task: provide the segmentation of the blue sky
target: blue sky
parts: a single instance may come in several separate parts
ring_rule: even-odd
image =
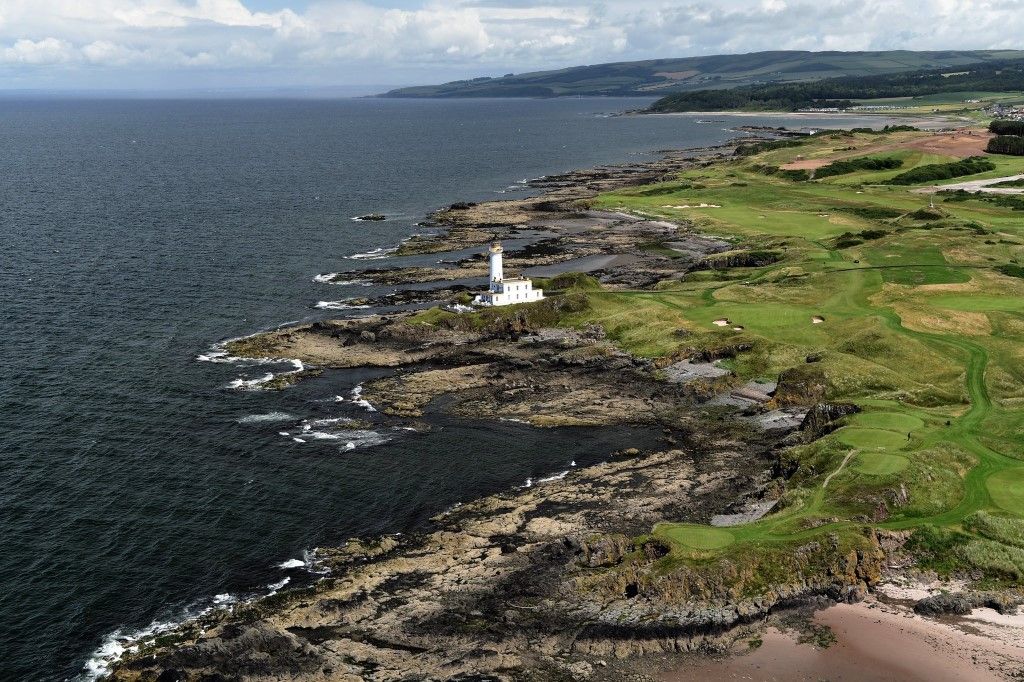
[[[695,0],[675,2],[658,0],[131,0],[0,0],[0,89],[89,89],[330,88],[347,86],[370,91],[382,86],[423,83],[598,62],[780,49],[831,50],[1020,48],[1024,42],[1024,15],[1020,0]]]

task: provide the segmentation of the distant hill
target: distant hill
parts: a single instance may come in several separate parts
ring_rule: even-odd
[[[1024,92],[1024,59],[979,63],[953,73],[944,68],[864,76],[852,76],[795,83],[777,83],[743,86],[730,89],[702,89],[668,94],[651,105],[649,110],[655,112],[727,111],[732,110],[763,111],[789,111],[813,108],[846,108],[854,105],[856,100],[917,97],[946,93],[995,92]]]
[[[984,62],[1024,58],[1024,51],[1007,50],[916,52],[912,51],[852,52],[773,51],[736,55],[721,55],[600,64],[490,78],[484,77],[436,85],[401,88],[384,93],[383,97],[429,98],[466,97],[548,97],[585,95],[590,96],[662,96],[670,93],[695,90],[724,89],[760,84],[805,82],[847,76],[867,76],[934,69],[957,68]]]

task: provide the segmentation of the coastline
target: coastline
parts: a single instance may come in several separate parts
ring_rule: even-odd
[[[577,679],[616,679],[639,655],[708,649],[730,651],[772,613],[828,601],[856,601],[881,582],[886,562],[885,537],[870,535],[845,564],[836,546],[836,571],[781,587],[768,599],[727,601],[716,584],[680,610],[671,589],[647,592],[644,575],[665,555],[657,541],[633,546],[628,539],[643,533],[670,508],[676,517],[697,521],[765,497],[764,475],[772,467],[776,444],[804,433],[807,413],[820,404],[803,395],[792,425],[765,438],[734,412],[707,422],[690,414],[667,421],[659,404],[682,399],[647,392],[644,372],[664,369],[603,352],[599,359],[564,359],[563,351],[605,347],[603,335],[551,335],[529,319],[482,333],[454,328],[439,336],[410,335],[401,313],[259,334],[259,345],[234,344],[239,357],[287,358],[324,367],[433,365],[406,378],[373,384],[363,398],[394,418],[419,419],[425,406],[456,391],[476,391],[470,407],[453,415],[496,418],[502,411],[488,408],[488,397],[529,386],[532,394],[552,392],[559,381],[572,393],[603,375],[615,376],[628,400],[595,413],[585,405],[610,398],[611,385],[575,402],[529,397],[520,416],[537,426],[560,426],[543,418],[568,412],[583,426],[636,423],[621,416],[645,406],[658,416],[641,423],[665,429],[664,449],[614,452],[607,463],[561,474],[539,485],[474,501],[432,519],[431,526],[411,536],[360,539],[334,550],[319,550],[318,560],[331,576],[308,588],[213,614],[115,667],[113,679],[134,679],[155,669],[245,673],[256,652],[311,679],[329,669],[332,679],[361,679],[369,671],[382,680],[428,670],[435,675],[484,674],[523,666]],[[646,184],[688,165],[709,162],[720,150],[677,151],[656,162],[572,172],[539,180],[540,197],[445,209],[432,216],[444,233],[404,244],[398,253],[441,253],[478,245],[483,232],[508,239],[549,228],[529,245],[549,239],[546,251],[512,262],[521,270],[557,265],[608,252],[610,244],[579,239],[593,225],[618,229],[615,245],[676,231],[660,221],[582,210],[578,202],[613,187]],[[374,281],[396,285],[479,277],[479,263],[466,259],[436,272],[388,268],[358,271]],[[632,253],[633,261],[610,274],[612,285],[628,291],[663,276],[663,262]],[[836,629],[865,621],[864,605],[826,610],[815,619]],[[737,388],[725,382],[686,382],[693,405]],[[522,367],[560,366],[556,381],[509,375],[508,355]],[[702,259],[727,248],[689,235],[680,238]],[[774,633],[764,638],[769,645],[792,649],[792,638]],[[725,444],[696,435],[717,430],[732,436]],[[323,642],[345,650],[347,658],[325,656]],[[465,372],[469,353],[476,368],[484,359],[487,372]],[[344,350],[324,344],[327,339],[345,339]],[[930,623],[913,636],[927,639]],[[355,272],[332,274],[347,282]],[[628,571],[619,570],[624,558],[631,557]],[[624,368],[637,374],[622,382]],[[662,677],[666,682],[697,677]],[[456,292],[442,288],[442,300]]]
[[[750,118],[769,117],[800,121],[811,119],[822,119],[840,121],[848,120],[852,118],[861,118],[870,120],[885,119],[898,120],[901,124],[912,125],[926,129],[953,126],[970,122],[970,119],[946,115],[899,114],[849,111],[850,112],[790,112],[781,111],[775,112],[719,111],[694,111],[692,112],[637,112],[638,115],[657,116],[703,117],[710,116],[726,116]]]

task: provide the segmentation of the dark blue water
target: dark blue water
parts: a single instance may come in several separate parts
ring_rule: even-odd
[[[312,282],[315,274],[360,266],[345,256],[396,243],[432,208],[456,200],[492,198],[519,179],[602,162],[627,160],[640,151],[721,142],[731,135],[719,124],[700,124],[686,118],[608,118],[598,114],[639,106],[637,100],[463,101],[0,101],[0,671],[0,679],[63,679],[75,676],[113,631],[129,632],[210,604],[215,595],[245,595],[298,574],[276,565],[309,549],[362,533],[402,531],[457,502],[607,455],[611,444],[599,431],[560,435],[519,426],[438,422],[428,434],[381,431],[385,443],[348,450],[330,439],[299,443],[279,432],[300,432],[302,421],[349,415],[354,406],[335,402],[366,376],[341,371],[278,393],[227,389],[232,379],[257,377],[268,369],[195,361],[218,340],[317,315],[314,302],[367,293]],[[386,223],[355,223],[349,218],[375,210],[392,216]]]

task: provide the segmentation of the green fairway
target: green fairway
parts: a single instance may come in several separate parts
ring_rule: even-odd
[[[838,432],[838,437],[841,443],[857,448],[888,449],[898,449],[905,445],[908,441],[906,434],[882,429],[850,427],[845,427]]]
[[[989,494],[996,505],[1006,511],[1020,515],[1024,515],[1024,467],[1004,469],[995,473],[988,477],[986,484]]]
[[[862,473],[877,476],[889,475],[904,470],[909,464],[909,459],[901,455],[895,455],[876,452],[862,452],[857,455],[853,468]]]
[[[712,550],[725,548],[734,542],[734,535],[727,530],[708,526],[686,524],[663,524],[655,528],[656,534],[691,549],[700,550]]]

